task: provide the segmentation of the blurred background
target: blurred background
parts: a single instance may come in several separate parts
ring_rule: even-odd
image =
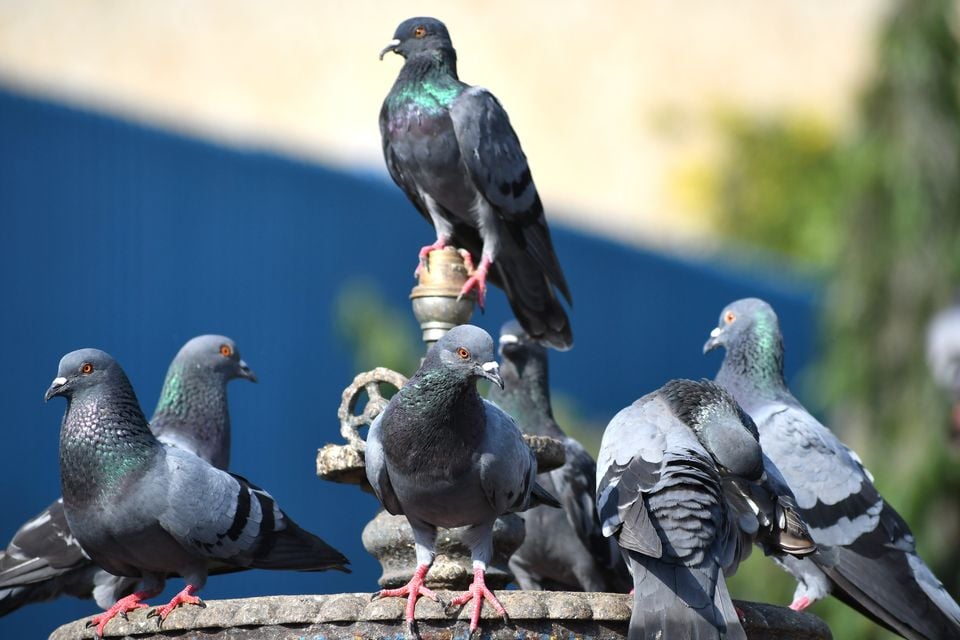
[[[233,469],[270,490],[293,517],[349,555],[355,571],[350,576],[252,572],[212,578],[201,595],[213,599],[267,594],[373,591],[380,570],[360,545],[359,532],[377,508],[372,496],[315,478],[314,450],[339,438],[335,414],[342,390],[357,372],[382,364],[410,374],[422,350],[407,299],[418,249],[435,235],[385,175],[376,117],[402,61],[375,58],[402,19],[429,14],[446,21],[458,53],[461,79],[490,88],[507,108],[531,165],[573,295],[574,350],[552,355],[552,378],[560,423],[595,451],[604,425],[617,410],[673,377],[713,377],[721,357],[700,351],[724,304],[749,294],[766,298],[780,314],[787,348],[787,377],[798,396],[861,454],[882,492],[912,526],[922,555],[956,598],[960,589],[960,470],[951,430],[949,393],[936,388],[923,358],[927,322],[950,303],[960,278],[960,120],[955,2],[928,0],[610,2],[603,6],[571,1],[510,3],[227,1],[3,0],[0,13],[0,324],[8,365],[0,369],[5,418],[0,490],[0,542],[58,495],[57,435],[63,404],[41,402],[61,355],[79,347],[103,347],[125,366],[149,415],[170,360],[185,340],[204,332],[234,337],[261,383],[232,382]],[[60,624],[96,612],[92,602],[65,600],[26,607],[0,619],[0,638],[42,638]],[[734,578],[733,596],[789,604],[794,584],[757,553]],[[830,598],[813,608],[841,639],[891,637]],[[473,320],[495,334],[509,313],[502,292],[491,290],[488,310]]]

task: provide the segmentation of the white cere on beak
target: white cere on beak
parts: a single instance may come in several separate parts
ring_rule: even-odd
[[[503,334],[499,339],[499,343],[502,347],[502,345],[510,344],[514,344],[519,342],[519,338],[515,335],[509,334]]]
[[[51,386],[57,387],[60,386],[64,385],[67,381],[68,380],[64,377],[56,377],[52,382]]]
[[[491,361],[482,364],[481,367],[485,372],[489,372],[498,373],[499,367],[498,363],[495,361]]]
[[[715,338],[719,336],[720,335],[722,331],[720,327],[716,327],[710,332],[710,336],[711,338]]]
[[[397,38],[393,38],[388,44],[389,47],[396,47],[400,45],[401,44],[401,40]]]

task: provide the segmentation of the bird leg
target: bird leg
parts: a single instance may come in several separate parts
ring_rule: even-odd
[[[96,615],[86,624],[87,628],[96,626],[96,632],[97,637],[103,637],[106,624],[112,619],[118,615],[126,619],[126,613],[140,608],[148,608],[149,605],[142,602],[142,600],[156,595],[157,591],[148,591],[139,591],[120,599],[104,613]]]
[[[418,277],[420,273],[424,268],[428,268],[428,257],[431,252],[435,250],[442,250],[447,246],[449,238],[445,235],[439,234],[435,242],[429,245],[423,246],[419,252],[419,256],[418,265],[414,273],[414,277]]]
[[[396,589],[384,589],[374,594],[372,599],[383,597],[397,597],[408,596],[407,604],[405,610],[405,618],[410,635],[415,635],[413,628],[415,621],[415,608],[418,597],[422,595],[427,597],[442,605],[440,598],[431,590],[424,586],[425,577],[430,568],[430,564],[420,564],[408,584]]]
[[[485,573],[483,567],[474,567],[474,580],[468,591],[453,599],[447,609],[463,605],[472,600],[474,601],[474,608],[471,616],[470,629],[471,634],[477,629],[482,606],[485,598],[492,605],[500,616],[504,619],[505,623],[509,624],[510,620],[503,606],[490,590],[485,585]]]
[[[810,599],[805,596],[795,600],[790,606],[789,608],[795,611],[802,611],[809,607],[811,603]]]
[[[475,269],[461,289],[458,300],[468,293],[472,288],[477,287],[477,299],[480,309],[484,310],[486,283],[486,278],[489,267],[493,262],[487,257],[483,256],[480,261],[480,265]]]
[[[148,617],[157,617],[157,627],[161,626],[163,622],[170,613],[181,604],[192,604],[202,607],[206,606],[200,598],[193,594],[198,588],[189,583],[185,588],[174,596],[169,603],[161,607],[157,607],[148,614]]]

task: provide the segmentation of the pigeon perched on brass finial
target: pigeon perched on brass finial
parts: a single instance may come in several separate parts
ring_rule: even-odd
[[[420,249],[420,271],[430,251],[452,245],[466,250],[474,270],[460,295],[476,288],[482,308],[487,280],[504,289],[514,314],[532,338],[561,351],[572,347],[573,339],[569,319],[555,290],[571,301],[570,293],[552,244],[541,203],[525,155],[503,107],[488,90],[463,83],[457,76],[456,55],[445,25],[435,18],[415,17],[398,25],[393,39],[381,53],[394,52],[406,60],[383,104],[379,118],[385,161],[390,174],[417,209],[436,228],[437,242]]]

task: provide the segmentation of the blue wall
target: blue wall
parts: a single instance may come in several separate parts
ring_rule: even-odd
[[[345,553],[353,561],[353,575],[252,572],[212,578],[201,595],[211,599],[268,594],[374,590],[379,570],[360,545],[359,532],[376,508],[374,499],[352,487],[323,483],[313,475],[316,448],[339,438],[335,413],[343,387],[355,376],[351,353],[337,340],[333,302],[344,283],[363,277],[377,283],[391,305],[407,308],[417,248],[433,239],[433,232],[386,177],[349,174],[255,150],[227,148],[0,90],[0,336],[4,357],[0,372],[0,397],[3,401],[0,542],[8,540],[21,523],[58,495],[57,440],[64,404],[58,399],[45,405],[41,399],[64,352],[93,345],[114,354],[127,371],[148,414],[153,409],[168,362],[186,340],[202,332],[231,335],[260,379],[258,386],[236,380],[230,388],[234,433],[233,469],[270,490],[293,517]],[[701,347],[726,302],[747,295],[762,295],[774,304],[783,319],[791,375],[806,362],[813,339],[812,290],[637,250],[553,225],[554,240],[576,302],[572,315],[577,347],[552,359],[552,381],[589,416],[604,422],[618,409],[671,378],[713,376],[720,356],[702,357]],[[92,601],[65,600],[26,607],[0,620],[0,638],[41,638],[61,623],[96,612]],[[474,320],[494,333],[509,314],[502,293],[491,290],[487,313]],[[172,579],[167,597],[183,585]]]

